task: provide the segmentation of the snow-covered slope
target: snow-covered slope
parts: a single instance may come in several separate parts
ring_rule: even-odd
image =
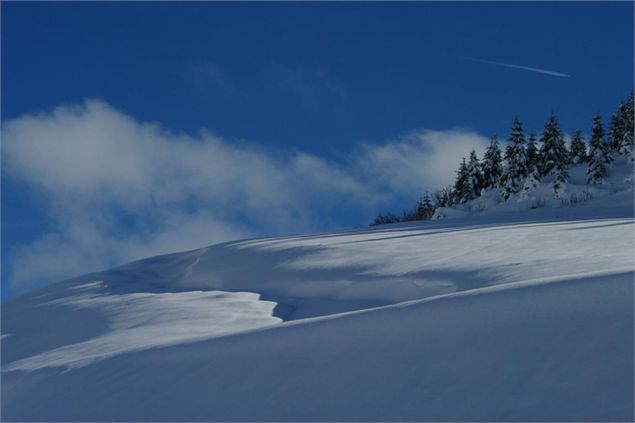
[[[590,204],[408,224],[337,233],[233,242],[182,253],[156,257],[58,283],[13,300],[2,307],[2,419],[9,420],[519,420],[633,420],[633,299],[634,251],[632,198],[623,197],[611,205]]]
[[[569,177],[566,183],[558,189],[554,190],[555,175],[547,176],[539,180],[533,175],[527,178],[523,178],[519,183],[519,192],[512,194],[507,200],[502,199],[503,188],[499,187],[484,189],[479,197],[465,203],[446,208],[440,208],[436,210],[433,219],[437,219],[476,216],[506,212],[511,212],[515,213],[544,208],[551,209],[564,208],[561,214],[569,212],[570,208],[584,205],[586,210],[593,208],[606,208],[627,207],[632,204],[634,192],[634,179],[633,164],[629,158],[622,156],[616,156],[613,163],[609,167],[608,174],[601,184],[587,184],[588,164],[573,165],[568,169]]]

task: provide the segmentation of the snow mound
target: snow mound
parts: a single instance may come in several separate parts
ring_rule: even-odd
[[[633,272],[508,288],[501,286],[469,295],[460,294],[348,314],[290,322],[264,330],[217,339],[125,354],[61,374],[51,371],[3,373],[3,417],[12,420],[110,420],[131,421],[290,420],[385,421],[392,420],[471,421],[627,421],[633,419]]]
[[[231,333],[269,326],[281,320],[271,316],[275,303],[259,300],[259,295],[252,293],[234,293],[214,291],[193,291],[178,293],[143,293],[104,295],[97,293],[83,293],[54,300],[43,304],[71,308],[95,309],[104,314],[109,326],[107,331],[83,342],[73,343],[13,362],[4,367],[5,371],[22,370],[31,371],[47,367],[63,367],[69,370],[124,353],[211,338]],[[86,290],[103,288],[101,281],[67,288]]]
[[[544,208],[514,213],[492,211],[467,218],[410,223],[343,232],[231,242],[187,252],[155,257],[55,284],[12,300],[2,306],[2,415],[5,420],[93,421],[130,420],[341,420],[523,420],[627,421],[633,419],[633,314],[634,238],[633,199],[617,195],[610,205]]]

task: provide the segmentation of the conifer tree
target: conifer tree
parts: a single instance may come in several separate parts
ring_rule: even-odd
[[[453,199],[454,195],[453,191],[452,186],[442,188],[434,193],[435,203],[437,208],[442,207],[451,207],[454,203]]]
[[[497,138],[493,137],[484,155],[481,165],[483,178],[482,181],[482,186],[484,189],[498,186],[499,181],[503,171],[501,150]]]
[[[620,103],[616,112],[614,112],[611,118],[610,128],[610,132],[611,148],[615,151],[619,152],[622,148],[623,139],[625,130],[623,123],[622,116],[624,107],[624,103]]]
[[[430,195],[428,191],[426,191],[425,195],[419,202],[416,212],[416,220],[427,220],[431,219],[435,211],[435,207],[433,203]]]
[[[596,184],[601,183],[607,172],[607,168],[612,160],[610,154],[610,147],[606,140],[601,117],[598,112],[594,118],[594,125],[592,131],[592,137],[590,141],[589,166],[587,173],[587,182],[591,184]]]
[[[466,160],[464,157],[457,172],[457,178],[454,185],[454,203],[464,203],[472,199],[472,191],[470,181],[470,177]]]
[[[471,199],[478,197],[481,193],[483,181],[483,177],[480,163],[475,150],[472,150],[470,154],[468,165],[468,170],[470,186],[470,195]]]
[[[537,147],[536,140],[536,134],[532,131],[529,136],[526,149],[527,161],[527,173],[530,174],[535,170],[536,170],[539,164],[540,160],[539,151]]]
[[[521,181],[528,175],[527,165],[528,161],[525,145],[526,142],[520,119],[515,116],[511,134],[509,140],[509,144],[505,152],[505,164],[501,180],[501,184],[503,187],[503,198],[506,199],[511,195],[519,190]]]
[[[567,182],[569,178],[569,174],[567,168],[560,168],[552,186],[555,198],[559,199],[564,197],[564,192],[565,194]]]
[[[504,201],[505,200],[509,199],[512,195],[518,192],[520,187],[520,179],[514,179],[509,177],[505,177],[505,172],[503,175],[504,178],[501,184],[502,188],[502,193],[501,195]]]
[[[624,126],[626,128],[620,153],[630,155],[630,162],[635,161],[635,100],[633,91],[632,91],[622,111]]]
[[[610,132],[611,144],[612,149],[621,154],[630,154],[632,155],[635,149],[634,146],[634,102],[633,91],[627,101],[620,104],[618,110],[612,115]]]
[[[537,169],[533,170],[526,179],[520,192],[520,200],[526,200],[530,198],[531,194],[535,191],[538,186],[540,182]]]
[[[572,164],[579,164],[588,162],[587,148],[585,143],[583,139],[582,132],[579,128],[575,132],[571,142],[570,153],[570,159]]]
[[[567,166],[569,161],[568,152],[565,143],[563,134],[558,121],[554,113],[552,112],[548,121],[545,126],[541,139],[540,158],[540,176],[544,177],[555,173],[560,174]]]

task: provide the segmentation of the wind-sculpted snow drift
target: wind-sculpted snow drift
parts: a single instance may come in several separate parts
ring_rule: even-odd
[[[633,297],[634,253],[632,200],[601,208],[586,206],[401,225],[337,233],[231,242],[187,252],[152,258],[55,284],[2,305],[2,419],[11,420],[524,420],[624,421],[633,419]]]

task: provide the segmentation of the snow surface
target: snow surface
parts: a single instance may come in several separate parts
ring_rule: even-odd
[[[614,201],[604,205],[595,200],[574,206],[519,211],[495,210],[444,220],[401,224],[344,232],[231,242],[187,252],[155,257],[51,285],[2,305],[2,416],[3,420],[208,420],[458,420],[625,421],[633,419],[634,223],[632,195],[614,193]]]
[[[43,304],[74,308],[96,309],[103,314],[109,325],[108,330],[85,341],[73,343],[10,363],[4,370],[35,370],[45,367],[65,367],[69,369],[80,367],[116,355],[132,351],[193,341],[266,326],[277,323],[281,319],[271,316],[275,303],[259,300],[259,295],[252,293],[236,293],[213,291],[193,291],[176,293],[143,293],[102,295],[98,291],[60,298]],[[67,289],[98,289],[103,287],[89,283]]]

